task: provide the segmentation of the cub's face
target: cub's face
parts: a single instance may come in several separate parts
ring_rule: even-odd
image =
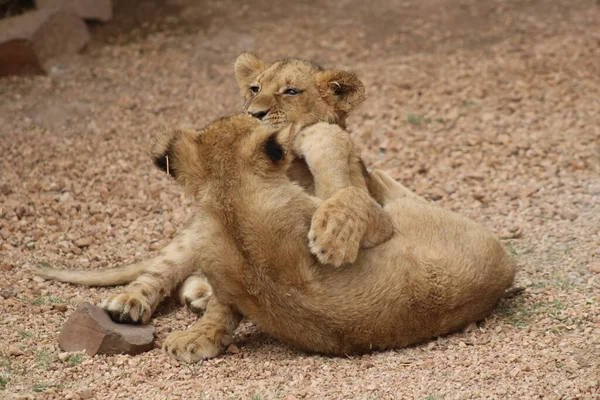
[[[175,178],[190,194],[200,197],[204,196],[208,191],[221,197],[230,197],[243,179],[251,175],[265,176],[269,174],[284,174],[292,158],[289,151],[294,129],[292,125],[276,129],[264,126],[256,119],[246,115],[238,115],[217,120],[201,130],[192,130],[178,129],[159,134],[153,143],[151,155],[155,165]]]
[[[276,127],[291,123],[296,123],[303,127],[319,122],[335,123],[345,127],[345,121],[348,114],[365,99],[364,86],[354,73],[341,70],[325,70],[310,62],[294,59],[287,59],[268,64],[249,53],[243,53],[236,59],[235,72],[242,96],[245,101],[244,110],[250,115],[267,125]]]

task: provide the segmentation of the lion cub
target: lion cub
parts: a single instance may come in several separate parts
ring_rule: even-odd
[[[215,356],[229,343],[242,316],[247,316],[264,331],[276,338],[306,351],[339,355],[402,347],[449,333],[487,316],[503,293],[512,284],[516,264],[496,237],[476,223],[423,201],[382,172],[372,171],[369,187],[383,200],[383,210],[366,213],[364,209],[353,209],[353,204],[363,204],[369,193],[363,181],[324,194],[322,198],[312,196],[288,178],[287,171],[293,160],[293,147],[302,143],[294,128],[268,129],[249,116],[235,116],[217,121],[200,131],[177,130],[158,137],[153,150],[154,163],[164,169],[167,156],[172,174],[197,201],[196,223],[201,226],[202,248],[195,251],[195,258],[214,290],[203,318],[185,332],[173,332],[163,345],[166,351],[187,362]],[[351,237],[358,230],[361,242],[376,239],[379,232],[386,231],[391,221],[394,233],[391,239],[373,248],[360,250],[355,261],[340,268],[332,268],[321,263],[308,246],[319,242],[322,235],[332,239],[318,250],[322,255],[334,251],[334,247],[349,249],[357,246]],[[307,129],[338,132],[344,132],[338,127],[321,123]],[[315,175],[315,179],[323,179],[326,187],[331,177]],[[345,221],[354,225],[347,230]]]
[[[345,70],[325,69],[311,62],[297,59],[285,59],[270,63],[262,60],[250,53],[242,53],[237,59],[234,66],[235,75],[244,103],[244,111],[266,125],[273,127],[294,123],[307,126],[320,122],[328,122],[345,127],[348,114],[365,99],[364,85],[354,73]],[[203,237],[201,222],[194,221],[191,225],[182,230],[175,239],[155,256],[137,263],[109,269],[83,270],[48,268],[35,268],[33,272],[44,278],[84,285],[103,286],[129,284],[121,290],[113,293],[99,303],[117,322],[147,323],[161,301],[177,289],[181,302],[198,314],[202,314],[213,291],[195,262],[195,252],[187,250],[197,248]],[[348,149],[327,147],[329,138],[314,137],[313,145],[304,140],[303,147],[294,149],[299,157],[288,170],[288,175],[311,193],[333,190],[345,185],[347,177],[341,176],[342,180],[332,181],[332,187],[315,187],[313,177],[315,173],[330,174],[338,172],[338,168],[331,168],[331,156],[343,157]],[[355,252],[344,252],[340,251],[317,256],[338,267],[342,263],[354,260]],[[361,182],[366,178],[363,165],[352,160],[351,169],[347,170],[353,183]],[[327,160],[326,166],[315,163],[311,172],[300,157],[311,157],[318,160],[324,149],[335,149],[320,159]],[[366,241],[365,245],[376,244]]]

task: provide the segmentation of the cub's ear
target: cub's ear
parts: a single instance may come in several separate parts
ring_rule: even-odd
[[[248,52],[246,52],[239,55],[234,64],[234,69],[237,82],[242,94],[246,94],[252,82],[265,68],[265,63],[253,54]]]
[[[185,129],[175,129],[161,132],[155,138],[150,151],[152,160],[154,165],[174,178],[179,180],[182,171],[191,167],[197,157],[195,151],[199,138],[199,132]]]
[[[164,172],[176,178],[176,171],[172,168],[173,158],[173,145],[176,139],[176,135],[175,132],[162,131],[155,138],[151,148],[151,158],[155,166]]]
[[[363,84],[353,72],[342,70],[331,70],[327,71],[318,72],[316,76],[316,83],[323,97],[332,97],[336,113],[346,115],[359,105],[365,100],[365,89]]]
[[[265,153],[272,163],[278,165],[284,162],[291,149],[291,144],[295,133],[295,129],[294,125],[288,125],[288,126],[280,130],[269,135],[263,146],[264,153]]]

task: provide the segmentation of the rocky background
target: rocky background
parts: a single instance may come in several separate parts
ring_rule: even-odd
[[[0,79],[0,398],[93,399],[301,399],[598,399],[600,391],[600,5],[596,0],[408,0],[271,2],[267,1],[115,0],[110,22],[88,21],[83,25],[90,39],[79,49],[41,59],[34,75],[6,75]],[[487,320],[462,332],[411,348],[359,357],[333,358],[303,354],[271,340],[248,323],[242,326],[228,355],[194,365],[182,365],[164,356],[158,348],[139,355],[90,356],[60,350],[57,337],[64,322],[81,301],[96,302],[114,289],[85,288],[33,279],[27,268],[42,263],[68,268],[106,268],[153,256],[189,218],[189,201],[178,187],[152,166],[147,153],[154,133],[163,126],[200,126],[241,108],[232,68],[236,55],[247,49],[269,60],[292,55],[356,71],[366,84],[368,99],[348,122],[368,164],[390,171],[401,182],[432,201],[474,219],[500,234],[521,265],[516,283],[527,291],[503,302]],[[153,320],[159,347],[170,331],[184,329],[196,318],[170,300]]]

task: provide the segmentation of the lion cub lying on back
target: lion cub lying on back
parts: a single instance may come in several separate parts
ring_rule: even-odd
[[[513,281],[515,264],[498,239],[478,224],[427,203],[381,172],[371,172],[370,188],[382,201],[384,209],[373,207],[369,213],[353,210],[353,204],[362,204],[370,199],[364,182],[311,196],[286,175],[293,158],[292,148],[311,135],[342,138],[340,127],[324,123],[316,124],[297,135],[293,127],[275,130],[264,127],[255,119],[245,116],[235,116],[217,121],[201,131],[178,130],[158,138],[153,149],[154,162],[164,168],[167,156],[172,174],[196,200],[198,226],[202,226],[202,247],[194,255],[214,290],[204,317],[187,331],[171,333],[164,345],[165,350],[188,363],[215,356],[232,340],[232,335],[242,316],[247,316],[264,331],[285,342],[307,351],[339,355],[406,346],[457,330],[471,322],[483,319]],[[391,220],[394,232],[393,238],[373,248],[361,250],[355,262],[336,268],[320,263],[309,248],[309,243],[319,242],[321,235],[336,238],[335,246],[350,251],[352,235],[359,231],[361,241],[378,240],[377,235],[386,230]],[[330,187],[329,176],[315,173],[316,187]],[[321,159],[306,159],[311,170]],[[324,245],[320,252],[329,253],[332,249]],[[355,224],[349,230],[343,221]]]

